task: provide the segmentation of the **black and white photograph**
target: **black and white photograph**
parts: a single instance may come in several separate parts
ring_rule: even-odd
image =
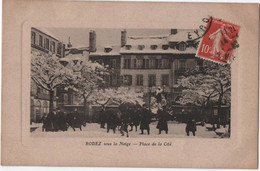
[[[229,138],[231,134],[231,70],[230,65],[223,65],[197,57],[196,52],[199,45],[198,35],[201,30],[191,29],[136,29],[75,28],[67,28],[31,27],[31,60],[30,111],[30,137],[51,137],[118,138],[124,137],[129,138]]]

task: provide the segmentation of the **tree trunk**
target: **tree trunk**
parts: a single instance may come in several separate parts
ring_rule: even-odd
[[[49,92],[49,113],[52,112],[53,112],[53,104],[54,92],[55,91],[51,90]]]
[[[220,94],[218,101],[218,110],[217,123],[217,128],[220,128],[220,120],[222,117],[221,110],[221,106],[223,95],[224,94]]]
[[[83,95],[84,103],[84,116],[86,120],[88,115],[87,112],[87,97],[86,99],[85,95]]]

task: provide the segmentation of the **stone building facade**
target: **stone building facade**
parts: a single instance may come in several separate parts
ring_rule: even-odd
[[[55,54],[57,57],[62,58],[65,56],[65,44],[60,41],[56,38],[44,28],[36,28],[32,27],[31,30],[31,50],[32,52],[36,51],[42,54]],[[42,88],[36,85],[35,82],[31,80],[30,103],[30,116],[31,122],[39,122],[44,113],[49,113],[49,92]],[[56,98],[55,98],[54,99],[54,108],[56,105]],[[56,90],[54,96],[55,97],[57,96],[56,95]]]
[[[117,68],[117,72],[120,76],[120,82],[118,76],[117,77],[116,86],[123,86],[134,87],[137,91],[141,91],[145,93],[144,99],[147,104],[150,98],[155,92],[158,87],[164,88],[164,94],[170,104],[175,102],[181,94],[180,89],[173,88],[180,76],[180,75],[188,69],[196,65],[203,66],[203,61],[195,57],[196,51],[196,46],[189,41],[189,34],[193,30],[182,30],[172,29],[168,35],[156,36],[127,36],[126,30],[121,32],[121,47],[117,46],[99,49],[95,52],[90,53],[90,59],[102,63],[107,60],[106,64],[113,68]],[[107,80],[109,82],[115,83],[112,77]],[[117,62],[110,62],[116,59],[117,59]]]

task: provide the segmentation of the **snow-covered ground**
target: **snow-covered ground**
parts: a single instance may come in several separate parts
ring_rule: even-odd
[[[205,126],[203,127],[198,125],[197,128],[196,136],[194,137],[191,132],[189,137],[186,134],[185,129],[186,125],[182,123],[176,123],[168,121],[168,128],[169,130],[167,135],[164,130],[159,136],[159,132],[156,128],[157,122],[154,122],[150,124],[150,135],[147,134],[146,130],[145,130],[143,135],[140,134],[141,130],[140,132],[139,126],[137,131],[134,130],[128,133],[130,138],[221,138],[213,131],[208,131]],[[31,132],[31,136],[34,137],[74,137],[95,138],[99,138],[103,137],[116,138],[121,137],[120,131],[118,130],[117,129],[115,135],[111,129],[108,134],[105,129],[100,128],[100,125],[96,123],[87,123],[86,127],[82,127],[82,131],[78,130],[77,128],[75,132],[70,126],[68,130],[69,131],[61,132],[63,131],[53,132],[42,132],[41,127],[42,129],[42,125],[41,123],[37,124],[33,123],[30,127],[37,127],[36,131]]]

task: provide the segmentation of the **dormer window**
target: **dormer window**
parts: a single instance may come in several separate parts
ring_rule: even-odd
[[[129,50],[133,47],[130,45],[125,45],[126,49]]]
[[[154,50],[159,46],[156,45],[151,45],[151,49]]]
[[[162,49],[165,50],[167,50],[169,47],[169,45],[162,45]]]
[[[143,45],[138,45],[138,49],[141,50],[142,50],[146,47]]]
[[[183,51],[187,50],[186,49],[186,43],[182,42],[178,44],[178,50]]]
[[[105,47],[104,50],[104,52],[108,53],[112,51],[112,48],[110,47]]]

